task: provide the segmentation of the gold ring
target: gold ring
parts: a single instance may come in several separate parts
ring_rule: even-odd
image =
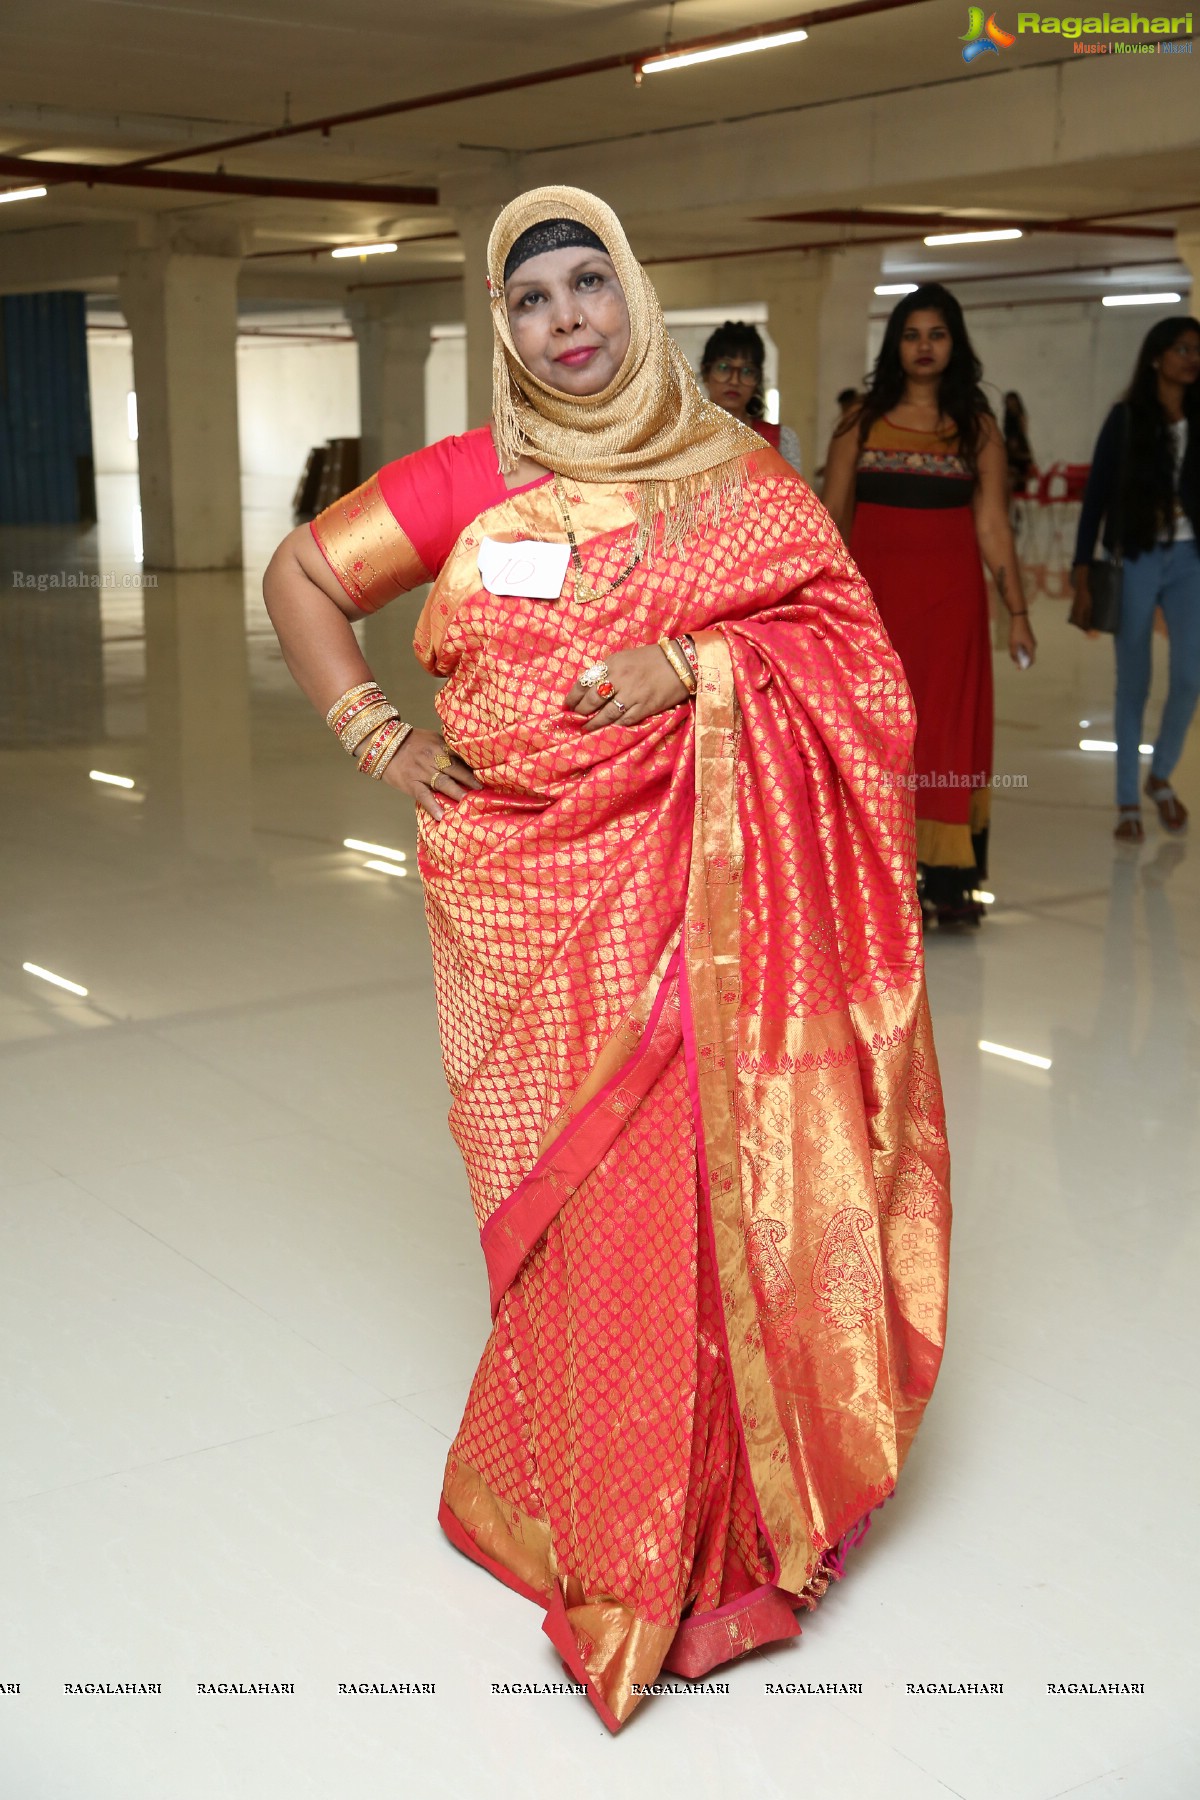
[[[451,768],[453,759],[443,747],[435,752],[433,761],[434,771],[438,773],[447,771]]]

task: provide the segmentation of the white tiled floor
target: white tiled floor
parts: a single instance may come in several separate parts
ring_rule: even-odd
[[[1198,1131],[1196,1026],[1200,962],[1200,852],[1151,831],[1141,854],[1111,844],[1108,758],[1079,753],[1080,717],[1105,734],[1109,652],[1067,632],[1060,607],[1040,606],[1043,660],[1027,677],[998,662],[999,768],[1030,782],[996,800],[992,913],[978,937],[932,938],[928,965],[953,1136],[957,1202],[952,1327],[944,1374],[900,1492],[797,1643],[731,1668],[729,1693],[663,1695],[612,1741],[577,1697],[493,1694],[492,1682],[555,1681],[561,1672],[534,1610],[455,1555],[435,1527],[441,1466],[487,1326],[486,1289],[459,1165],[448,1138],[418,884],[371,874],[340,842],[351,833],[412,849],[413,829],[390,795],[355,781],[280,672],[246,575],[205,577],[207,598],[251,619],[253,832],[213,856],[212,818],[174,818],[162,803],[163,727],[146,739],[138,602],[82,597],[71,695],[99,682],[110,737],[73,740],[69,719],[0,712],[4,861],[0,930],[0,1334],[4,1338],[0,1471],[0,1690],[2,1800],[387,1800],[400,1796],[804,1795],[814,1800],[1195,1800],[1200,1784],[1196,1720]],[[0,625],[52,682],[73,618],[58,600],[52,636],[26,596],[0,592]],[[7,533],[0,567],[89,566],[97,544]],[[294,1696],[201,1697],[199,1681],[294,1681]],[[160,1696],[66,1696],[65,1681],[161,1681]],[[1050,1696],[1055,1681],[1144,1682],[1140,1696]],[[434,1681],[433,1695],[339,1695],[338,1682]],[[1003,1681],[1003,1695],[910,1695],[908,1682]],[[862,1682],[861,1696],[769,1695],[767,1682]],[[1051,1057],[1043,1073],[979,1054],[981,1037]],[[200,589],[165,578],[149,602],[166,619]],[[21,972],[31,959],[89,987],[79,999]],[[144,803],[86,779],[95,765],[133,775]],[[114,510],[99,541],[118,570],[130,539]],[[1178,785],[1200,807],[1200,749],[1193,740]],[[257,516],[247,535],[260,561],[283,522]]]

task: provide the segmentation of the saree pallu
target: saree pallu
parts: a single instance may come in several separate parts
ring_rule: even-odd
[[[749,461],[743,512],[668,554],[658,551],[611,594],[627,563],[635,497],[617,485],[568,485],[567,498],[594,604],[566,589],[557,603],[489,595],[479,582],[479,541],[565,540],[552,489],[535,486],[492,507],[462,532],[426,602],[415,640],[425,666],[447,677],[437,702],[447,741],[485,785],[419,831],[453,1134],[464,1156],[489,1273],[494,1322],[446,1468],[440,1522],[458,1548],[545,1609],[545,1632],[613,1730],[664,1667],[693,1677],[752,1647],[797,1634],[796,1612],[815,1604],[872,1510],[890,1494],[939,1367],[949,1225],[947,1148],[922,975],[910,787],[912,708],[902,670],[824,508],[767,449]],[[588,731],[562,700],[586,662],[687,629],[695,634],[701,672],[697,700],[636,725]]]

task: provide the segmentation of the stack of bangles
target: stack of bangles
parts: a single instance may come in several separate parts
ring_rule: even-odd
[[[374,681],[368,681],[351,688],[337,700],[326,715],[326,722],[353,759],[363,743],[368,745],[356,762],[360,772],[380,780],[389,764],[414,727],[401,721],[398,713]]]
[[[672,669],[683,685],[689,697],[694,696],[698,688],[699,676],[699,664],[693,640],[686,634],[676,638],[662,638],[658,643]]]

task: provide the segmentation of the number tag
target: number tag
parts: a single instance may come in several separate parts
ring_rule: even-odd
[[[481,578],[486,589],[494,595],[520,596],[548,600],[558,599],[561,595],[570,555],[569,546],[530,540],[502,543],[484,537],[479,546],[478,563]]]

